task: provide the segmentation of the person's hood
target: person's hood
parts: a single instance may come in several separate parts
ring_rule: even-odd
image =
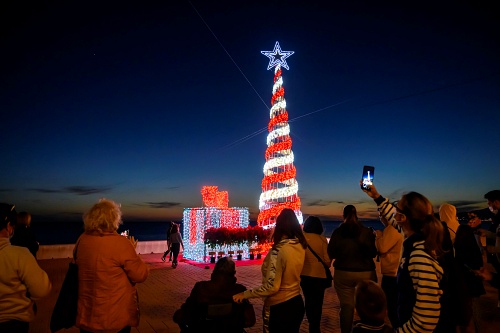
[[[456,207],[450,204],[446,203],[441,205],[439,212],[440,220],[446,222],[447,226],[456,232],[458,228],[459,224],[456,214]]]
[[[279,243],[274,245],[274,248],[279,249],[285,245],[286,244],[295,245],[300,244],[300,242],[298,238],[288,239],[287,237],[286,239],[282,239]]]
[[[11,245],[9,238],[5,237],[0,237],[0,251],[7,247]]]

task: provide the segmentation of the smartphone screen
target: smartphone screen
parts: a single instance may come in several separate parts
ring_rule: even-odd
[[[370,186],[373,184],[374,172],[374,167],[372,166],[365,166],[363,167],[362,180],[362,189],[369,190],[370,190]]]

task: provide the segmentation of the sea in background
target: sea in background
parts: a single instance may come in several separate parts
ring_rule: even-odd
[[[32,229],[37,239],[41,245],[68,244],[74,244],[83,231],[83,222],[40,222],[32,221]],[[120,226],[118,232],[129,230],[129,234],[140,241],[149,241],[166,240],[166,234],[167,222],[163,221],[126,221]],[[330,237],[333,230],[339,226],[342,221],[323,221],[324,229],[324,236]],[[384,225],[378,220],[363,220],[361,221],[365,226],[374,228],[376,230],[382,230]],[[255,222],[250,222],[251,225],[255,225]],[[181,224],[181,232],[182,230],[182,221]]]

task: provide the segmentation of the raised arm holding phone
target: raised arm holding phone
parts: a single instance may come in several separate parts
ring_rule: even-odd
[[[372,184],[369,189],[361,188],[367,195],[373,199],[377,205],[382,221],[386,221],[405,236],[401,261],[397,273],[399,327],[395,327],[397,332],[415,331],[420,332],[431,332],[435,330],[438,324],[441,309],[440,298],[443,293],[440,284],[444,272],[437,259],[443,254],[441,244],[443,237],[443,225],[434,215],[432,205],[426,197],[416,192],[410,192],[402,196],[399,201],[392,203],[378,193],[376,187]],[[359,186],[363,185],[362,179]]]

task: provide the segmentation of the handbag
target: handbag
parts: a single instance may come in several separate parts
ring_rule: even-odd
[[[77,243],[73,260],[69,265],[68,270],[65,277],[50,320],[50,328],[51,332],[55,332],[64,328],[70,328],[75,325],[77,313],[78,291],[78,267],[76,264],[76,251],[79,243]]]
[[[256,322],[256,318],[254,309],[253,304],[248,301],[249,300],[244,300],[243,303],[244,322],[244,326],[242,327],[246,328],[254,326]]]
[[[328,288],[332,287],[332,283],[333,279],[331,272],[329,268],[324,262],[315,252],[308,244],[308,247],[312,254],[317,258],[319,262],[321,262],[325,270],[326,278],[322,280],[324,280],[323,284],[324,288]]]

